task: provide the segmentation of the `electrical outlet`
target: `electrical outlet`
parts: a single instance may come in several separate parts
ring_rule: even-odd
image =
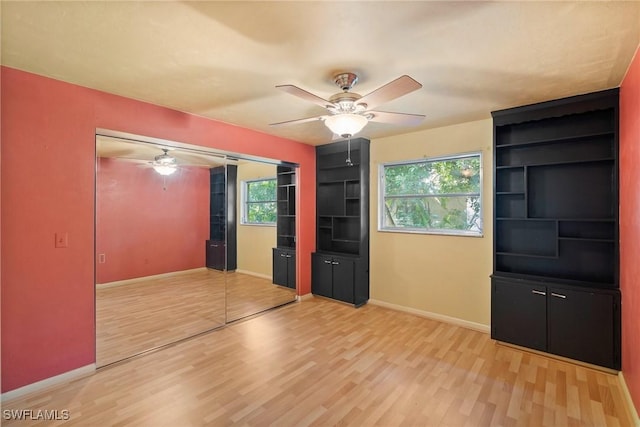
[[[98,259],[99,264],[103,264],[106,263],[106,254],[102,253],[104,254],[99,254]]]
[[[55,234],[55,248],[67,248],[68,246],[68,233],[66,232],[58,232],[56,233]]]

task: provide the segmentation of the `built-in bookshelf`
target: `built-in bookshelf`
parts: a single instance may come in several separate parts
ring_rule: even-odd
[[[317,201],[317,218],[316,251],[313,255],[312,264],[312,291],[316,294],[341,300],[358,306],[367,302],[369,295],[369,140],[362,138],[357,138],[350,141],[341,141],[316,147]]]
[[[617,369],[620,367],[618,249],[618,93],[616,89],[494,112],[494,272],[492,276],[492,334],[494,338]],[[579,330],[592,318],[598,318],[597,325],[611,325],[582,335]]]

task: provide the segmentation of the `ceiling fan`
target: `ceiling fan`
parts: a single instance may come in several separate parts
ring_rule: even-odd
[[[168,155],[168,149],[162,148],[163,154],[156,156],[155,157],[153,162],[151,162],[151,165],[155,171],[161,175],[167,176],[173,174],[177,170],[178,166],[176,158]]]
[[[316,104],[328,110],[328,114],[270,124],[276,126],[296,124],[321,120],[335,134],[345,138],[351,137],[361,131],[369,121],[402,125],[416,125],[424,119],[425,115],[379,111],[374,109],[379,105],[400,97],[421,88],[421,84],[409,76],[404,75],[363,96],[351,91],[358,81],[358,76],[353,73],[348,72],[335,75],[333,81],[342,91],[332,96],[327,100],[293,85],[278,85],[276,88]]]

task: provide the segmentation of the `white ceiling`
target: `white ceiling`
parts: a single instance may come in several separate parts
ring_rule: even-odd
[[[375,138],[490,117],[490,111],[614,87],[620,84],[640,40],[640,2],[495,2],[345,1],[264,2],[72,1],[11,2],[3,0],[1,5],[3,65],[172,108],[315,145],[330,142],[332,135],[320,121],[275,129],[270,123],[324,114],[323,108],[275,89],[275,85],[294,84],[326,99],[340,90],[332,84],[332,76],[339,71],[355,71],[361,79],[354,91],[363,95],[406,73],[423,84],[423,88],[379,107],[383,110],[427,115],[421,126],[411,128],[370,122],[360,135]]]

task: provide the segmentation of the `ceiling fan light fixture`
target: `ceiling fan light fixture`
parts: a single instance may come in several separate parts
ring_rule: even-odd
[[[166,149],[163,148],[164,154],[155,157],[154,161],[152,162],[152,166],[155,171],[161,175],[166,176],[173,174],[177,169],[177,163],[175,158],[168,155]]]
[[[161,175],[166,176],[173,174],[177,169],[177,165],[154,165],[153,168],[155,171]]]
[[[368,118],[362,115],[348,113],[346,114],[337,114],[328,116],[324,121],[325,125],[335,134],[345,137],[353,136],[354,135],[361,131],[368,122]]]

